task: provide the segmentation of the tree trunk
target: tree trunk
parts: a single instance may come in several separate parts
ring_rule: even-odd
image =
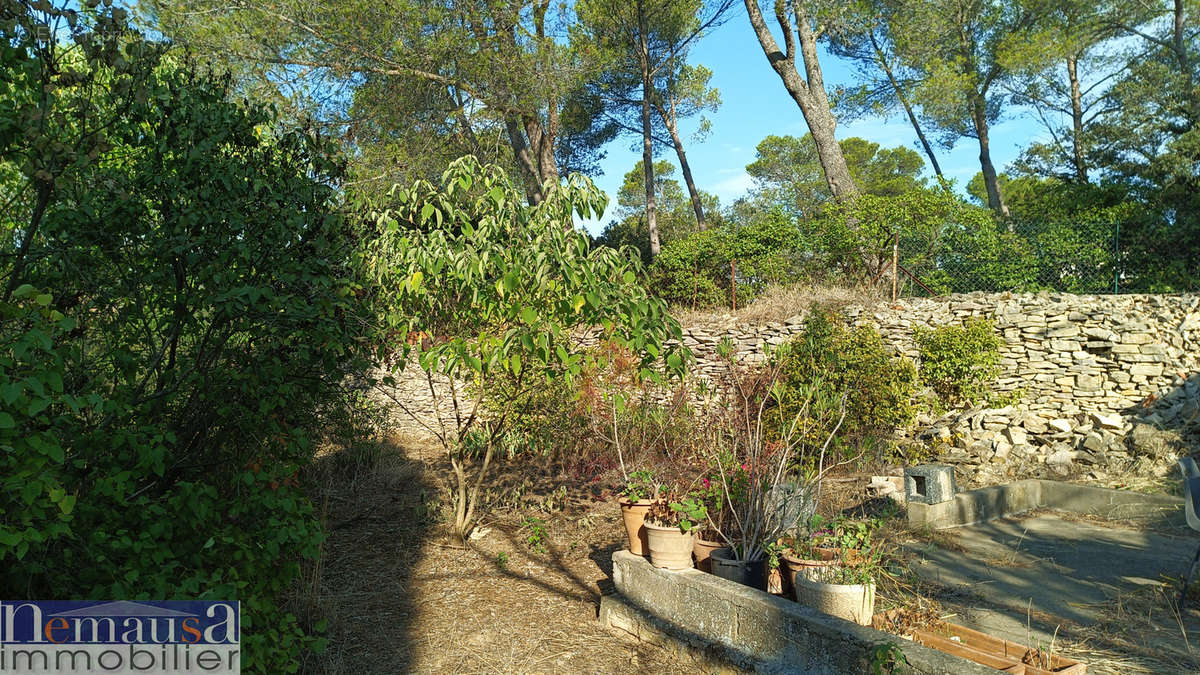
[[[988,124],[986,116],[986,107],[982,96],[976,96],[972,104],[972,113],[973,121],[979,143],[980,151],[979,157],[987,193],[988,205],[996,214],[1006,218],[1010,215],[1007,207],[1004,203],[996,172],[990,156],[990,144],[988,136]],[[1012,231],[1011,222],[1008,228]]]
[[[936,176],[943,179],[943,173],[932,147],[922,129],[912,107],[904,93],[889,64],[872,31],[869,35],[880,67],[886,75],[898,100],[901,104],[922,146],[925,153],[929,159]]]
[[[642,91],[641,116],[643,139],[643,158],[646,198],[646,213],[650,253],[652,258],[660,254],[661,247],[656,215],[656,201],[653,162],[653,150],[651,128],[651,98],[653,94],[653,84],[650,71],[648,38],[644,3],[639,0],[636,7],[639,25],[639,57],[642,82]]]
[[[707,228],[702,202],[698,190],[695,185],[681,138],[678,133],[675,115],[667,112],[661,104],[657,104],[656,107],[658,112],[669,132],[681,167],[681,171],[687,187],[692,205],[696,216],[698,229],[703,230]]]
[[[512,116],[505,116],[505,125],[511,147],[524,176],[525,190],[527,199],[530,205],[538,205],[543,199],[542,184],[538,170],[529,151],[524,135],[517,121]]]
[[[544,127],[536,115],[525,116],[524,123],[525,130],[536,159],[537,171],[543,194],[547,183],[553,184],[558,182],[558,173],[554,151],[555,136],[550,128]],[[550,111],[550,120],[556,123],[557,117],[552,105]]]
[[[786,54],[779,46],[767,25],[758,6],[758,0],[744,0],[751,24],[768,61],[801,111],[817,146],[819,158],[828,186],[835,199],[841,200],[856,196],[858,192],[835,136],[836,124],[828,103],[816,50],[816,41],[800,0],[793,3],[793,12],[796,20],[795,33],[786,12],[787,8],[784,0],[776,0],[774,7],[776,19],[784,35]],[[800,39],[801,51],[807,78],[802,78],[796,68],[796,36]]]
[[[1186,20],[1184,0],[1174,0],[1173,6],[1172,39],[1172,46],[1184,80],[1183,90],[1189,99],[1186,103],[1190,125],[1200,124],[1200,95],[1194,85],[1194,78],[1189,55],[1189,45],[1186,35]]]
[[[795,29],[800,41],[801,51],[807,78],[808,109],[797,99],[817,147],[819,156],[829,187],[836,200],[842,200],[855,196],[859,193],[850,173],[839,143],[836,138],[836,119],[833,115],[823,83],[823,77],[818,58],[816,40],[801,0],[797,0],[792,4],[796,23]]]
[[[1077,73],[1077,59],[1076,55],[1070,55],[1066,61],[1070,87],[1073,133],[1072,141],[1073,159],[1076,176],[1076,180],[1085,184],[1089,182],[1084,152],[1082,96],[1080,84]]]

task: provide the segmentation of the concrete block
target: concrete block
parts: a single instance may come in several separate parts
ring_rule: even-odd
[[[936,529],[942,529],[983,522],[1032,510],[1041,506],[1041,481],[1030,479],[1013,483],[957,493],[951,501],[933,505],[909,503],[907,509],[908,519],[911,525]]]
[[[954,468],[948,465],[926,464],[905,469],[905,487],[906,499],[908,503],[937,504],[952,500],[955,492]]]

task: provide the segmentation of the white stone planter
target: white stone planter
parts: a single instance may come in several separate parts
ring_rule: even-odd
[[[866,626],[871,625],[875,602],[875,584],[834,584],[811,580],[798,573],[795,577],[795,589],[797,602],[827,614],[848,620]]]

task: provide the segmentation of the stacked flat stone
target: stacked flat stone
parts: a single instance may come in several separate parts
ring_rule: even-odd
[[[1001,373],[992,386],[996,394],[1022,393],[1018,404],[1011,408],[955,411],[938,419],[924,418],[901,436],[912,442],[937,444],[944,460],[958,465],[967,483],[992,482],[1011,476],[1084,474],[1098,478],[1125,471],[1160,474],[1169,470],[1174,456],[1200,443],[1200,295],[1150,295],[990,294],[976,293],[934,298],[913,298],[866,307],[852,306],[841,310],[850,324],[875,326],[894,353],[918,359],[912,333],[917,326],[933,328],[977,318],[991,320],[1002,339]],[[684,326],[682,342],[697,356],[690,380],[698,408],[714,402],[721,394],[714,388],[725,368],[715,354],[719,341],[729,338],[741,363],[761,362],[765,347],[783,344],[802,332],[806,313],[799,312],[784,321],[746,325],[730,314],[714,314]],[[418,369],[404,375],[395,393],[433,425],[436,411],[446,419],[453,414],[446,395],[437,407]],[[424,427],[399,414],[395,422],[419,434]],[[583,345],[595,344],[595,333],[580,333]]]

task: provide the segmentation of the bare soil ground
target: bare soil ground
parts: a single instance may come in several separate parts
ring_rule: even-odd
[[[360,457],[326,457],[320,467],[329,533],[321,568],[314,571],[316,614],[328,620],[329,648],[302,669],[312,673],[689,673],[726,671],[721,663],[701,655],[679,655],[602,628],[596,619],[600,594],[611,591],[611,553],[624,543],[616,503],[575,487],[556,490],[548,476],[531,487],[529,466],[502,477],[499,497],[513,505],[482,522],[480,538],[463,545],[439,522],[442,475],[436,449],[390,442]]]
[[[328,621],[329,649],[301,666],[305,673],[695,673],[736,672],[717,657],[699,652],[677,653],[601,627],[596,619],[600,595],[611,592],[611,554],[626,543],[613,496],[593,484],[554,474],[537,461],[505,464],[493,481],[490,514],[477,530],[481,536],[464,544],[449,534],[444,522],[446,466],[436,447],[395,439],[378,445],[322,457],[315,470],[315,500],[323,510],[329,534],[320,564],[310,570],[303,601],[313,619]],[[914,542],[962,556],[973,555],[954,532],[913,531],[890,499],[865,499],[863,489],[871,472],[833,476],[824,486],[821,512],[882,519],[881,541],[891,548],[891,573],[880,579],[877,611],[900,608],[907,624],[965,621],[984,606],[965,589],[950,590],[912,573]],[[1191,672],[1178,667],[1190,658],[1157,658],[1138,647],[1154,634],[1176,633],[1200,616],[1196,609],[1172,618],[1170,596],[1178,589],[1170,580],[1117,598],[1114,605],[1097,610],[1103,619],[1085,628],[1033,608],[1021,613],[991,608],[986,614],[1025,624],[1032,620],[1054,635],[1057,651],[1091,663],[1096,672]],[[1035,563],[1008,553],[984,564],[1013,573],[1035,574]],[[981,623],[978,627],[1003,633],[1006,626]],[[1187,629],[1183,629],[1184,655],[1191,651]]]

